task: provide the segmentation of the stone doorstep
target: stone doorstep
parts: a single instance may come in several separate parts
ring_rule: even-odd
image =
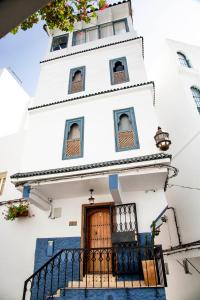
[[[159,285],[155,286],[147,286],[144,281],[116,281],[116,277],[112,276],[114,275],[109,275],[109,287],[108,284],[108,275],[89,275],[91,274],[87,275],[87,287],[86,284],[86,275],[85,278],[84,276],[82,281],[68,281],[68,287],[59,289],[57,290],[56,294],[54,294],[53,298],[59,298],[61,295],[61,291],[65,289],[67,290],[80,289],[107,289],[134,288],[145,288],[152,287],[150,288],[163,287]]]

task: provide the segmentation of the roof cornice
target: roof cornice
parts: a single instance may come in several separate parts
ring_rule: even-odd
[[[140,162],[157,160],[166,159],[171,159],[171,155],[163,153],[158,153],[156,154],[142,156],[130,158],[115,160],[110,161],[106,161],[98,163],[89,164],[76,166],[61,168],[52,169],[36,171],[27,172],[21,173],[17,173],[10,176],[11,179],[15,179],[31,177],[44,175],[48,175],[65,173],[81,171],[91,169],[107,167],[111,166],[124,165],[132,163],[136,163]]]
[[[91,51],[96,50],[107,47],[119,44],[125,43],[127,42],[141,39],[142,43],[142,53],[144,58],[144,45],[143,38],[141,35],[140,37],[132,38],[126,40],[120,41],[115,42],[98,46],[91,48],[74,52],[60,56],[58,56],[54,58],[52,58],[45,60],[40,61],[40,63],[44,63],[55,60],[62,58],[79,54]]]
[[[125,86],[118,88],[96,92],[97,93],[92,93],[75,97],[58,101],[53,102],[45,104],[40,105],[38,106],[34,106],[27,109],[30,111],[31,111],[47,107],[62,104],[68,102],[84,99],[105,94],[116,92],[133,88],[137,88],[138,87],[152,85],[154,93],[154,104],[155,102],[155,85],[153,81],[149,81],[149,82],[142,83],[134,85]]]

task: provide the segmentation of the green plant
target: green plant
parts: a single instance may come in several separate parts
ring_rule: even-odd
[[[16,205],[12,203],[9,203],[7,206],[7,212],[6,210],[3,214],[5,219],[7,220],[11,220],[11,221],[15,220],[16,217],[24,216],[28,216],[28,213],[29,203],[25,202],[20,202],[20,203]]]
[[[32,28],[34,24],[38,23],[40,20],[44,20],[49,28],[50,29],[58,28],[63,31],[73,31],[75,22],[83,21],[86,23],[90,23],[92,19],[96,17],[96,10],[103,10],[108,7],[106,0],[51,0],[47,5],[36,12],[23,21],[23,22],[11,31],[14,35],[20,28],[25,31],[30,28]]]

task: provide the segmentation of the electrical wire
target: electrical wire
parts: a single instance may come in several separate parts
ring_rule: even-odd
[[[192,190],[196,190],[200,191],[200,188],[194,187],[185,186],[181,185],[173,184],[168,184],[168,186],[169,188],[174,187],[179,187]]]

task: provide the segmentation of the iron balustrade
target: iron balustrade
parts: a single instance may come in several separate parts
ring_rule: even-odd
[[[163,287],[167,285],[166,280],[163,257],[161,246],[138,246],[133,243],[128,244],[127,243],[108,248],[81,249],[62,249],[41,267],[31,276],[25,281],[24,286],[23,296],[22,300],[44,300],[53,299],[56,294],[65,295],[66,291],[73,288],[79,289],[98,288],[133,288]]]

